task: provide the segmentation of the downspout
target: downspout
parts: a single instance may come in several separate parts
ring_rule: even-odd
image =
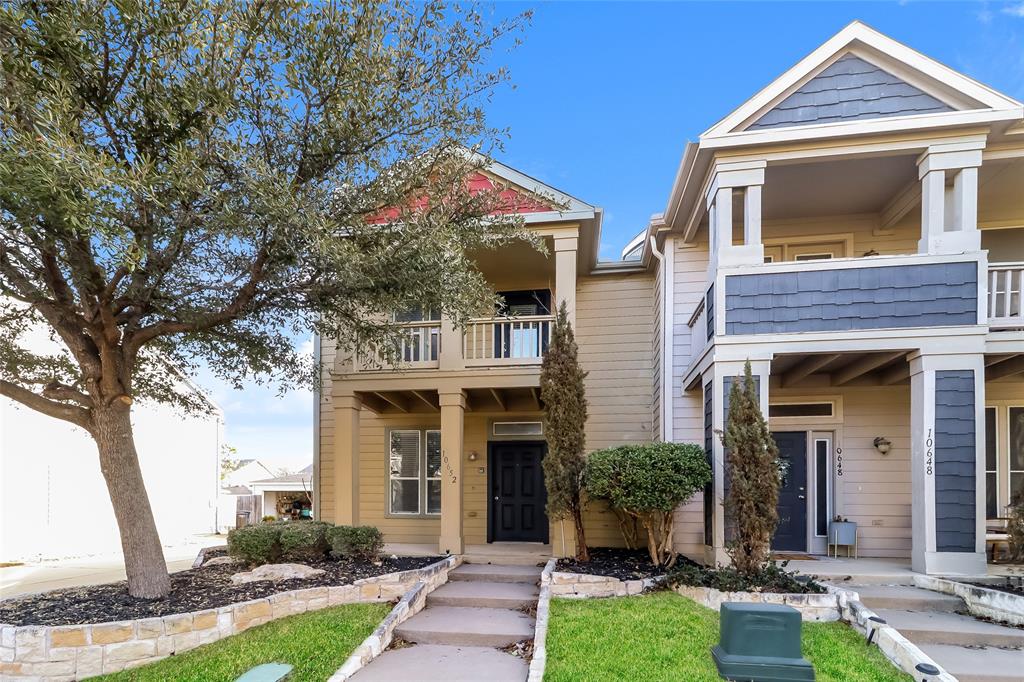
[[[673,442],[674,436],[672,419],[674,414],[673,405],[673,379],[674,367],[673,363],[674,301],[674,238],[666,236],[664,251],[658,251],[656,237],[652,235],[648,238],[652,253],[661,265],[661,332],[662,336],[660,345],[661,391],[660,401],[661,409],[661,437],[663,442]]]

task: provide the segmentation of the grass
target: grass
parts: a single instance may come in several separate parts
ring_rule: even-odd
[[[225,639],[137,668],[94,679],[110,682],[164,682],[168,680],[204,682],[231,682],[251,668],[264,663],[279,662],[294,665],[294,670],[288,682],[323,682],[340,667],[351,653],[375,628],[392,607],[387,602],[339,606],[279,619]]]
[[[678,594],[666,591],[635,597],[578,600],[552,599],[548,634],[545,682],[594,682],[629,679],[633,682],[677,680],[716,682],[720,681],[709,649],[718,642],[719,627],[718,614]],[[818,682],[906,682],[912,679],[893,666],[876,647],[867,647],[862,637],[847,625],[840,623],[809,623],[803,625],[803,654],[814,665]]]

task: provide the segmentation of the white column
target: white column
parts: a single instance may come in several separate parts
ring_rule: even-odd
[[[708,212],[711,249],[711,259],[709,274],[717,270],[717,266],[758,265],[763,263],[764,254],[761,233],[761,198],[766,162],[762,160],[717,163],[712,173],[712,180],[705,199]],[[744,245],[733,244],[733,190],[741,191],[743,195],[743,213]]]
[[[980,233],[977,227],[978,168],[982,162],[982,149],[985,143],[983,138],[970,141],[930,147],[918,160],[919,176],[922,183],[921,226],[920,253],[941,254],[972,252],[980,250]],[[953,183],[948,211],[946,181],[951,174]]]
[[[761,214],[761,199],[762,187],[758,185],[752,185],[745,188],[744,197],[744,240],[746,245],[762,245]],[[762,262],[763,260],[763,247],[762,249]]]
[[[980,354],[919,354],[911,358],[911,406],[912,566],[914,571],[929,574],[984,574],[986,569],[985,546],[984,471],[985,419],[984,355]],[[973,496],[964,504],[962,463],[953,460],[956,454],[968,453],[973,479]],[[973,537],[968,537],[966,546],[950,546],[950,532],[959,530],[962,542],[965,524],[973,528]],[[964,430],[963,413],[973,416],[973,438],[970,443],[957,442]],[[949,391],[949,381],[959,382],[961,391]],[[965,400],[971,404],[968,409],[962,405]]]

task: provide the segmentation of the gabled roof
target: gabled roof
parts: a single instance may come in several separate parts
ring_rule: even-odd
[[[701,140],[766,129],[858,121],[875,118],[977,111],[1021,111],[1020,103],[878,32],[859,21],[854,21],[704,133]],[[848,99],[838,100],[837,93]]]

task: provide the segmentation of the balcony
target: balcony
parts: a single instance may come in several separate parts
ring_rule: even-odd
[[[1022,306],[1022,290],[1024,290],[1024,262],[994,263],[988,267],[988,313],[990,329],[1017,329],[1024,328],[1024,306]]]
[[[554,317],[550,315],[523,316],[479,318],[470,321],[463,332],[447,328],[438,320],[406,323],[402,325],[407,332],[398,342],[394,355],[396,362],[379,353],[368,352],[354,356],[352,367],[355,373],[459,369],[466,367],[495,367],[536,366],[541,363],[549,345]],[[451,358],[441,350],[450,347],[457,347],[461,353]]]

